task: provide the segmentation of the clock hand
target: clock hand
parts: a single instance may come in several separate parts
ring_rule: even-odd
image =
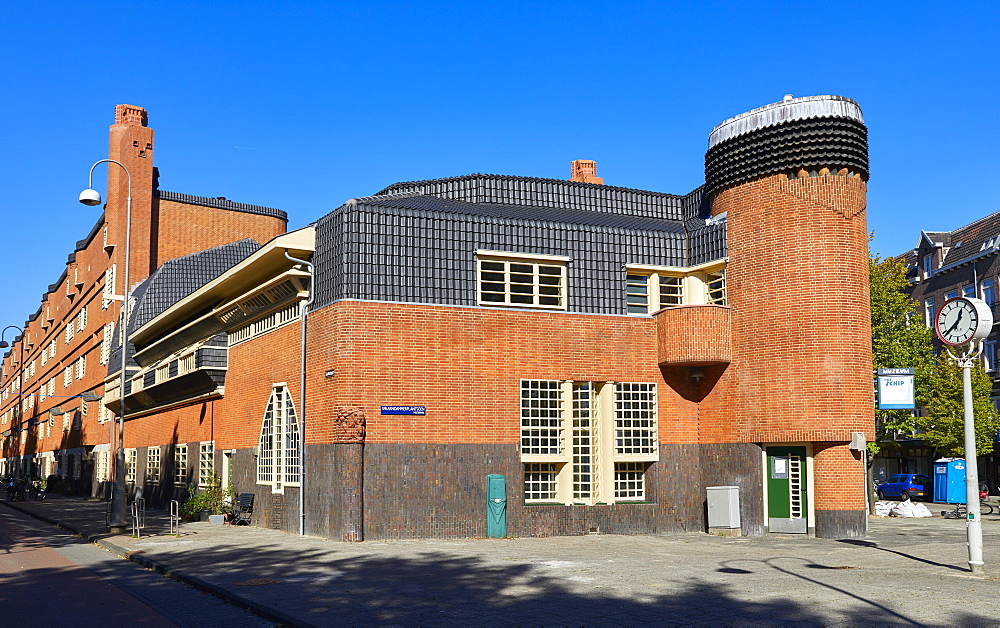
[[[955,322],[944,334],[948,334],[952,332],[959,324],[962,320],[962,316],[965,312],[963,310],[959,310],[959,315]]]

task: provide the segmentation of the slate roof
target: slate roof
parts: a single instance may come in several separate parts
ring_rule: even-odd
[[[130,313],[129,334],[179,301],[222,274],[259,249],[261,245],[248,238],[239,241],[190,254],[164,263],[131,292],[135,300]],[[118,334],[114,333],[113,351],[108,363],[108,374],[118,372],[120,363],[120,344],[116,342]],[[131,357],[135,352],[134,346],[129,342],[129,367],[136,365]]]
[[[395,183],[380,191],[375,196],[415,193],[455,199],[473,203],[492,203],[585,210],[595,212],[616,213],[667,219],[682,219],[683,196],[644,190],[555,179],[474,173],[450,178]]]
[[[165,262],[133,291],[135,302],[131,312],[129,332],[140,327],[179,301],[214,279],[259,249],[261,245],[249,238],[197,252]]]
[[[688,266],[725,257],[725,220],[706,224],[707,208],[702,188],[686,196],[548,179],[476,174],[444,179],[393,184],[374,196],[353,199],[317,222],[316,281],[316,310],[342,298],[476,306],[475,253],[479,250],[503,251],[568,256],[568,312],[625,314],[625,264]]]
[[[158,199],[241,212],[267,216],[278,218],[287,222],[287,213],[283,210],[235,202],[222,197],[210,198],[160,190],[156,190],[155,194]]]
[[[923,231],[915,249],[896,256],[911,268],[915,268],[919,260],[917,250],[927,246],[927,241],[941,244],[945,250],[945,257],[940,267],[944,268],[963,263],[972,259],[1000,251],[1000,211],[951,231]]]

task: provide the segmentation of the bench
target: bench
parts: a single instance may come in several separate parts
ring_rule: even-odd
[[[251,517],[253,509],[255,494],[251,493],[240,493],[237,498],[233,508],[231,512],[233,525],[251,525]]]

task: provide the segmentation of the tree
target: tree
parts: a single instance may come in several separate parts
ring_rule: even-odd
[[[962,368],[942,351],[931,374],[927,391],[921,404],[927,411],[926,415],[917,417],[915,424],[923,432],[920,436],[941,454],[949,456],[964,456],[964,402]],[[1000,420],[991,400],[992,382],[984,370],[981,362],[977,360],[971,371],[972,380],[973,406],[977,454],[990,453]]]
[[[924,324],[916,302],[904,291],[909,285],[906,267],[900,260],[893,258],[881,259],[877,254],[869,258],[873,368],[913,368],[915,372],[915,387],[918,406],[924,406],[931,398],[929,393],[935,368],[930,329]],[[915,427],[913,412],[908,410],[876,410],[876,441],[868,446],[873,455],[878,453],[885,443],[892,441],[893,431],[910,431]]]
[[[873,368],[914,368],[916,405],[924,410],[919,417],[909,410],[876,410],[876,442],[869,444],[870,454],[876,454],[893,440],[893,431],[911,432],[915,428],[924,432],[919,436],[941,454],[960,456],[964,453],[964,408],[961,370],[945,351],[934,357],[931,329],[925,325],[917,304],[905,291],[909,285],[904,264],[895,258],[882,259],[874,255],[869,258],[871,306]],[[979,361],[972,369],[973,403],[976,431],[977,452],[984,453],[991,450],[1000,419],[991,401],[992,384]]]

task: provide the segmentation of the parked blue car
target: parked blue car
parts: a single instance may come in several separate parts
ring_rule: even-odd
[[[875,488],[879,499],[912,499],[923,498],[930,502],[933,498],[933,483],[929,476],[921,474],[897,474],[888,478],[887,482],[880,484]]]

